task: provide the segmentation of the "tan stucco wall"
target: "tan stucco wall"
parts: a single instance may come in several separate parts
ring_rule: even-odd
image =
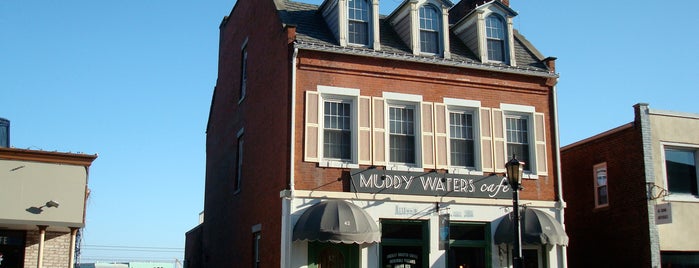
[[[668,189],[666,182],[664,154],[664,145],[677,145],[695,148],[699,150],[699,115],[675,113],[651,110],[650,116],[652,137],[654,174],[656,184],[664,189]],[[691,196],[679,202],[676,196],[671,196],[664,198],[657,199],[658,203],[670,202],[672,207],[672,223],[658,225],[661,250],[673,250],[684,251],[688,250],[699,251],[699,240],[690,238],[699,237],[699,198],[692,200]]]
[[[87,179],[87,171],[85,166],[0,159],[0,205],[0,225],[12,225],[30,221],[34,224],[67,227],[79,227],[83,226]],[[58,202],[60,207],[41,207],[51,200]]]

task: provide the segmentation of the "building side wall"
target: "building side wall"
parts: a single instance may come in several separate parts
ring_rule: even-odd
[[[540,176],[536,179],[523,181],[525,189],[521,194],[522,199],[543,200],[555,200],[555,187],[553,141],[553,123],[551,117],[551,89],[543,84],[543,78],[530,77],[437,66],[433,65],[309,51],[301,51],[299,57],[297,81],[295,118],[296,124],[295,155],[295,188],[301,190],[332,191],[349,191],[349,168],[335,168],[319,167],[318,163],[304,162],[304,136],[309,134],[304,132],[306,100],[305,95],[307,91],[317,91],[319,86],[359,89],[361,97],[382,97],[383,92],[410,94],[420,96],[424,102],[443,103],[445,98],[479,101],[482,107],[499,108],[502,103],[530,106],[535,107],[536,111],[545,115],[546,159],[549,172],[547,176]]]
[[[569,267],[651,267],[648,210],[647,212],[645,175],[643,169],[643,153],[639,126],[630,124],[625,127],[606,135],[561,149],[563,188],[567,204],[565,212],[567,232],[571,240],[567,251]],[[607,207],[595,208],[594,174],[593,166],[606,162],[609,203]]]
[[[699,149],[699,118],[667,113],[651,113],[650,117],[655,177],[655,184],[668,190],[664,157],[664,145],[672,145],[685,147]],[[692,202],[676,202],[678,199],[671,194],[663,199],[659,199],[659,203],[670,201],[672,208],[672,223],[658,225],[658,229],[660,238],[660,249],[664,251],[699,251],[699,242],[695,239],[687,239],[687,237],[699,237],[699,230],[695,227],[699,225],[699,219],[696,215],[699,210],[699,199]]]
[[[221,25],[219,54],[219,71],[212,101],[207,133],[207,167],[205,193],[205,212],[202,236],[203,267],[247,267],[253,264],[252,241],[252,226],[259,226],[263,237],[260,246],[262,267],[279,267],[280,258],[281,218],[281,204],[278,193],[287,187],[289,171],[290,103],[290,81],[289,70],[290,54],[287,33],[278,17],[273,1],[238,1],[231,13]],[[240,97],[242,47],[247,48],[247,84],[244,98]],[[239,189],[236,183],[238,139],[242,136],[243,142],[243,166]]]
[[[56,224],[66,227],[82,227],[84,223],[84,215],[87,181],[87,170],[84,166],[66,165],[28,161],[0,159],[0,205],[0,226],[8,224],[38,224],[51,225]],[[46,203],[52,200],[58,202],[59,207],[46,207]]]

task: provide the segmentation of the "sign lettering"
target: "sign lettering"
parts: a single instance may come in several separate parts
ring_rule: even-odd
[[[512,197],[512,192],[510,187],[507,183],[507,178],[496,175],[483,176],[473,175],[450,174],[434,172],[416,172],[394,171],[371,169],[351,169],[351,190],[355,192],[368,193],[403,194],[416,195],[491,198],[503,199]]]

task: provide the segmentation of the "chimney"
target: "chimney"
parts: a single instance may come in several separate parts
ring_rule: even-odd
[[[0,118],[0,147],[7,148],[11,147],[10,146],[10,121],[6,119],[2,118]]]
[[[509,6],[509,0],[462,0],[458,3],[449,10],[449,23],[454,24],[460,20],[467,14],[479,6],[493,1],[498,1],[502,3],[507,6]]]

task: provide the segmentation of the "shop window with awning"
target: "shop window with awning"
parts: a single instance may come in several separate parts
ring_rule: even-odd
[[[522,243],[534,245],[556,245],[567,246],[569,239],[562,226],[557,220],[547,213],[541,210],[529,208],[523,208],[521,215],[521,227]],[[514,236],[513,231],[513,216],[511,212],[501,220],[496,230],[493,241],[497,244],[512,244]]]
[[[377,224],[366,211],[354,204],[341,200],[326,200],[318,203],[308,208],[300,217],[296,223],[293,232],[293,241],[301,240],[349,244],[368,244],[380,242],[381,238],[381,233]]]

